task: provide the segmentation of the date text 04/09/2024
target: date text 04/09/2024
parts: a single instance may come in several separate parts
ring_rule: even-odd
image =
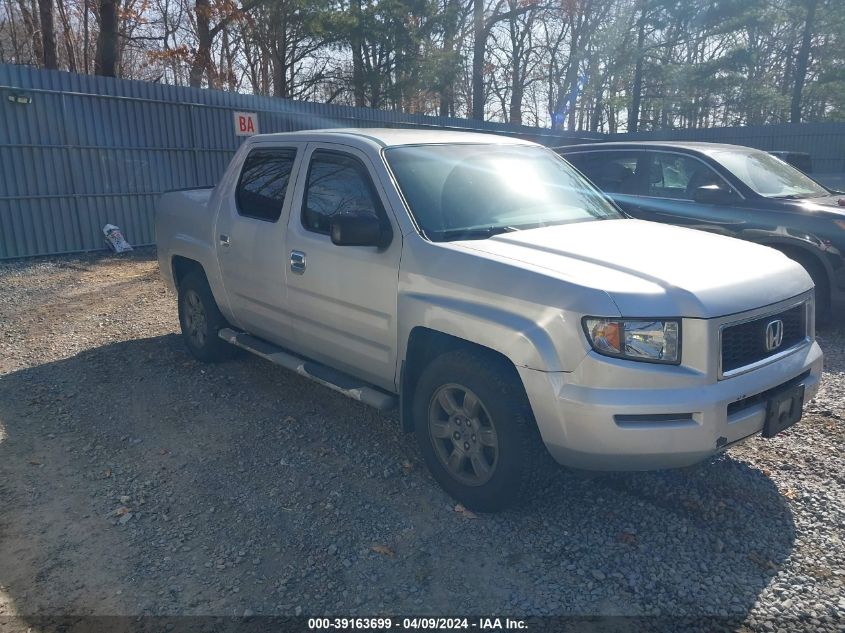
[[[426,617],[411,617],[399,619],[374,617],[360,617],[356,618],[308,618],[308,630],[354,629],[365,630],[391,630],[395,629],[408,630],[476,629],[481,630],[521,630],[529,628],[524,620],[518,619],[494,617],[468,618]]]

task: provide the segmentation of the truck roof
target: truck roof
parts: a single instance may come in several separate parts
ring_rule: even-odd
[[[251,137],[255,141],[269,140],[309,142],[325,141],[340,142],[348,144],[384,147],[425,144],[449,144],[458,143],[481,144],[510,144],[535,145],[531,141],[490,133],[454,130],[430,129],[357,128],[339,128],[337,129],[321,129],[282,133],[262,134]]]

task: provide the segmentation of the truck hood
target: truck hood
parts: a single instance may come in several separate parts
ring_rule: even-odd
[[[690,229],[632,219],[619,219],[585,222],[505,233],[488,239],[453,242],[456,246],[548,270],[580,287],[589,287],[606,292],[618,307],[621,316],[713,318],[756,308],[793,297],[812,288],[812,281],[803,268],[776,250],[736,239]]]

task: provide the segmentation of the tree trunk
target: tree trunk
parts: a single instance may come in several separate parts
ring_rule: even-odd
[[[589,126],[590,131],[594,132],[598,132],[601,125],[602,118],[602,114],[604,106],[603,98],[604,92],[604,78],[600,78],[596,86],[596,94]]]
[[[232,92],[237,91],[237,82],[235,70],[235,54],[230,40],[228,26],[222,30],[223,45],[222,46],[222,54],[226,64],[226,73],[225,77],[228,89]]]
[[[73,34],[64,3],[64,0],[57,0],[57,7],[62,25],[63,41],[67,57],[68,70],[71,72],[78,72],[76,58],[76,54],[73,42]]]
[[[100,20],[100,28],[97,40],[97,50],[95,64],[95,73],[102,76],[115,77],[117,69],[118,47],[118,32],[119,24],[117,0],[100,0],[99,8]]]
[[[362,31],[363,27],[362,18],[361,0],[352,0],[350,4],[350,9],[353,19],[351,38],[352,57],[353,65],[353,90],[355,105],[357,107],[365,107],[365,85],[363,57],[363,44]]]
[[[575,106],[577,99],[579,60],[578,42],[575,33],[573,32],[569,64],[563,85],[565,90],[561,103],[566,105],[567,117],[567,129],[574,130],[575,110]]]
[[[268,49],[262,44],[260,53],[261,55],[261,94],[265,95],[269,95],[271,81],[269,64],[270,54]]]
[[[273,80],[273,96],[280,98],[289,98],[286,77],[286,71],[284,59],[284,51],[274,47],[272,58]]]
[[[84,73],[88,75],[90,67],[89,50],[90,43],[89,14],[89,0],[82,0],[83,20],[83,53]]]
[[[54,18],[54,9],[53,0],[38,0],[43,48],[42,52],[43,56],[41,60],[45,69],[57,69],[58,65]]]
[[[288,60],[292,54],[289,48],[288,37],[288,27],[286,14],[282,11],[272,11],[274,26],[273,39],[271,43],[273,76],[273,96],[281,98],[291,98],[291,88],[288,81]]]
[[[471,118],[480,121],[484,120],[485,101],[484,86],[484,65],[488,30],[485,25],[484,14],[484,0],[474,0],[473,9],[474,40],[473,45],[472,70],[472,103]]]
[[[11,62],[12,63],[20,63],[21,54],[21,50],[18,46],[18,40],[15,25],[15,20],[9,20],[9,33],[11,48],[11,53],[9,57],[6,57],[4,53],[0,57],[3,63]],[[4,4],[5,4],[4,8],[10,16],[14,14],[10,0],[5,0]]]
[[[453,57],[458,26],[457,22],[459,7],[457,0],[450,0],[446,5],[443,48],[443,65],[439,95],[439,116],[449,117],[454,108],[455,63]]]
[[[209,86],[213,80],[210,71],[212,64],[211,55],[212,39],[210,27],[210,19],[211,11],[209,0],[195,0],[195,8],[198,43],[196,52],[190,68],[189,79],[189,86],[197,88],[201,87],[203,77],[207,72]]]
[[[801,123],[801,110],[802,94],[806,78],[809,62],[809,58],[816,12],[818,0],[808,0],[807,7],[807,14],[802,35],[802,40],[796,61],[795,74],[795,81],[792,95],[790,113],[790,121],[793,123]]]
[[[524,96],[524,87],[522,82],[517,80],[513,81],[509,106],[509,123],[516,125],[522,125],[523,121],[522,104]]]
[[[631,103],[628,115],[627,132],[637,132],[639,122],[642,96],[643,80],[643,61],[644,55],[643,48],[645,36],[645,8],[643,8],[638,24],[637,47],[635,53],[636,57],[632,90]]]
[[[43,60],[43,50],[40,27],[36,24],[35,5],[33,1],[31,8],[27,6],[26,0],[18,0],[19,7],[24,24],[27,36],[31,39],[33,47],[33,55],[38,63]]]

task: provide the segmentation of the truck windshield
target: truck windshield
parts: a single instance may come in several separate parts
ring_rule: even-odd
[[[744,152],[744,151],[724,150],[711,153],[713,159],[720,163],[759,195],[770,198],[778,198],[795,199],[817,197],[831,195],[828,191],[809,177],[785,162],[765,152],[759,151]]]
[[[617,210],[565,161],[548,149],[532,146],[452,144],[392,147],[385,150],[386,160],[415,219],[425,236],[434,241],[465,239],[484,239],[503,232],[583,221],[622,217]]]

